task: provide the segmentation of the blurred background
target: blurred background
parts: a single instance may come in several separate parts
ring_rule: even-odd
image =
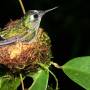
[[[89,32],[90,28],[90,20],[89,15],[90,9],[90,5],[89,1],[85,0],[22,0],[25,7],[26,11],[33,9],[37,9],[44,10],[52,8],[56,6],[58,6],[58,8],[57,9],[50,12],[43,16],[40,27],[45,28],[43,29],[47,32],[51,39],[52,43],[52,47],[53,57],[54,55],[53,61],[59,64],[59,65],[63,65],[64,64],[71,59],[76,57],[90,55],[90,41],[89,41],[90,36]],[[10,19],[14,20],[19,19],[23,16],[23,14],[19,3],[18,0],[0,0],[0,27],[2,28],[4,27],[6,23],[10,21]],[[60,90],[84,90],[84,89],[75,83],[66,76],[62,71],[62,70],[57,69],[52,66],[51,70],[55,73],[59,81]],[[50,75],[49,83],[52,83],[52,86],[55,86],[55,82],[52,76]]]

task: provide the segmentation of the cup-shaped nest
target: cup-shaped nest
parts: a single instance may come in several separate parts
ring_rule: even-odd
[[[31,71],[35,70],[39,67],[38,63],[49,64],[51,57],[51,46],[50,39],[46,33],[40,28],[39,29],[37,35],[36,37],[35,35],[35,40],[34,38],[32,42],[24,42],[18,41],[8,45],[3,45],[5,46],[0,47],[0,64],[4,65],[5,66],[13,73],[24,71]]]

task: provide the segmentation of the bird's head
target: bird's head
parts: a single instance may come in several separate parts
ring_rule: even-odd
[[[27,28],[31,29],[38,30],[39,26],[40,26],[40,22],[43,16],[44,15],[48,12],[50,12],[52,10],[56,9],[58,7],[54,7],[54,8],[46,10],[31,10],[25,15],[23,21],[24,19],[24,24]]]

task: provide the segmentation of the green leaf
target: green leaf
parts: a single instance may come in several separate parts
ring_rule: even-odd
[[[17,90],[18,85],[19,87],[20,82],[20,78],[14,78],[7,76],[2,76],[4,77],[0,77],[0,90]]]
[[[44,70],[40,69],[39,71],[32,76],[33,80],[34,80],[33,83],[29,89],[30,90],[46,90],[47,88],[49,75],[49,71]]]
[[[90,90],[90,56],[86,56],[84,57],[80,57],[73,59],[69,61],[65,64],[62,66],[62,68],[65,74],[72,80],[87,90]]]

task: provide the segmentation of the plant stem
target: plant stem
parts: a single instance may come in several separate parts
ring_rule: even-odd
[[[23,81],[22,74],[20,74],[21,83],[22,87],[22,90],[24,90],[24,85]]]
[[[20,5],[23,13],[25,15],[26,14],[24,6],[22,2],[22,0],[19,0]]]
[[[56,82],[56,86],[55,90],[58,90],[58,80],[54,73],[45,66],[44,64],[38,63],[41,67],[50,73],[54,78]],[[59,89],[60,89],[60,88],[59,87]]]
[[[56,86],[55,90],[58,90],[58,80],[54,73],[53,72],[49,70],[50,73],[54,78],[56,82]],[[59,89],[60,89],[60,88],[59,87]]]
[[[59,69],[62,69],[62,66],[60,66],[56,63],[54,62],[50,62],[50,64]]]

